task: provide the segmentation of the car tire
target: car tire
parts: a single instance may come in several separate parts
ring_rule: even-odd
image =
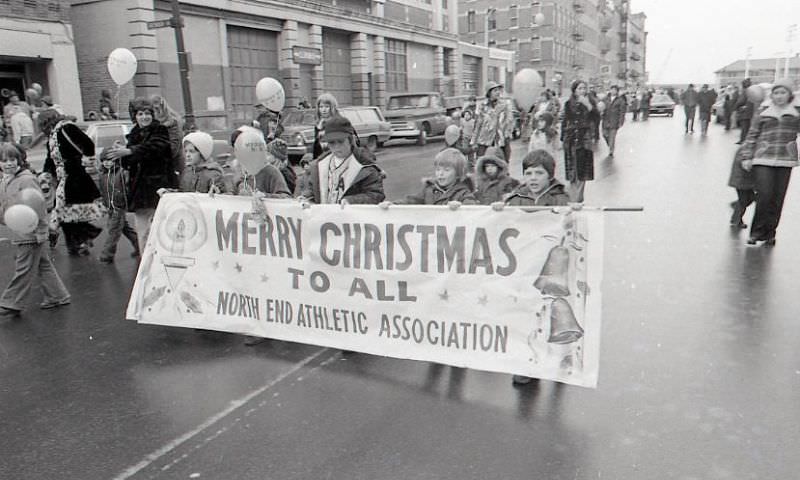
[[[427,143],[427,134],[426,132],[423,128],[418,135],[416,144],[419,146],[425,146]]]
[[[371,152],[375,152],[379,147],[379,143],[376,136],[369,136],[367,140],[367,147]]]

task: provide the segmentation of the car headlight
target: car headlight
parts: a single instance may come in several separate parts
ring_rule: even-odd
[[[411,129],[416,129],[416,124],[413,122],[408,122],[407,125],[408,128]]]
[[[305,145],[305,140],[301,132],[298,132],[294,134],[293,140],[294,144],[298,146],[302,146]]]

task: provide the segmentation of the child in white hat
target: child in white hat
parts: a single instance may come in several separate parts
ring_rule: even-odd
[[[223,169],[212,155],[214,142],[212,137],[208,133],[196,131],[188,134],[184,137],[182,142],[186,166],[180,177],[179,188],[182,192],[216,193],[232,193],[232,188],[224,175]]]

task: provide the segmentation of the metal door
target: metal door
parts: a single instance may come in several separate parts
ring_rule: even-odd
[[[255,85],[262,77],[272,77],[280,80],[278,62],[278,36],[276,32],[229,25],[227,29],[227,33],[231,97],[229,101],[232,122],[236,124],[246,123],[254,117],[254,106],[257,102],[255,95]]]
[[[480,74],[481,62],[480,58],[468,55],[463,55],[462,66],[462,94],[467,95],[474,95],[478,96],[480,91]]]
[[[325,91],[333,94],[340,105],[353,105],[352,95],[353,81],[351,70],[350,35],[346,33],[342,33],[329,30],[323,30],[323,47],[324,81]]]

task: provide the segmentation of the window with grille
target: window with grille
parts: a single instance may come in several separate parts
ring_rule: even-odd
[[[387,39],[386,44],[386,86],[388,91],[407,91],[407,62],[406,43],[402,41]]]
[[[518,25],[518,6],[516,5],[511,5],[509,8],[509,26],[512,27],[517,27]]]
[[[475,11],[468,11],[467,16],[467,30],[470,34],[471,33],[476,31],[476,24]]]
[[[488,29],[491,30],[496,30],[497,26],[496,15],[496,10],[492,9],[487,12],[488,18],[487,22],[488,24]]]

